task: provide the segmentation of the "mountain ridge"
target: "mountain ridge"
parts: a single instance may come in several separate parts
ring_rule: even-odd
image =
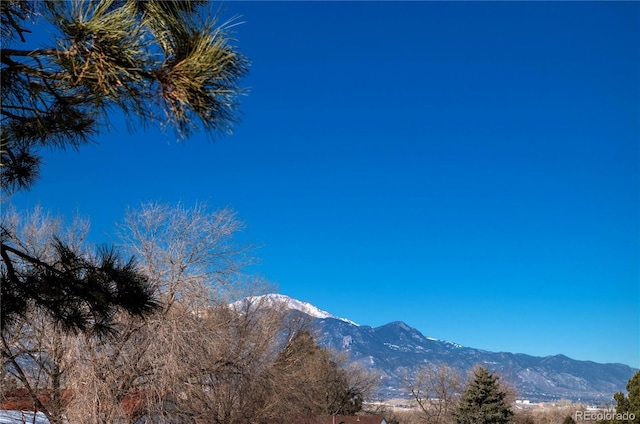
[[[599,403],[611,402],[613,394],[618,391],[624,391],[627,382],[637,370],[625,364],[610,363],[606,364],[589,361],[572,359],[561,353],[542,357],[535,356],[524,353],[495,352],[463,346],[454,342],[427,337],[418,330],[401,321],[395,321],[376,327],[356,324],[345,318],[339,318],[306,302],[302,302],[285,295],[279,295],[275,298],[292,314],[303,314],[310,317],[310,326],[318,344],[323,347],[348,354],[351,361],[381,375],[384,379],[384,386],[380,392],[380,397],[388,399],[408,396],[404,382],[413,375],[421,366],[445,363],[464,374],[476,364],[486,365],[516,388],[519,397],[537,401],[549,401],[563,399],[582,402]],[[312,315],[307,312],[317,310],[324,313]]]

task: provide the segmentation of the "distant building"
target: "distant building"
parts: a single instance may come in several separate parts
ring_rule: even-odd
[[[289,424],[388,424],[383,416],[373,415],[361,415],[355,416],[335,415],[323,416],[309,417],[291,420]]]

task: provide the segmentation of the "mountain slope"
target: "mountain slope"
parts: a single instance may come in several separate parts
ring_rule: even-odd
[[[403,381],[421,366],[428,364],[446,363],[464,373],[477,364],[482,364],[497,372],[517,389],[519,397],[540,401],[562,399],[596,403],[610,401],[615,392],[624,390],[627,382],[637,370],[622,364],[601,364],[589,361],[577,361],[562,355],[541,357],[503,352],[492,352],[460,346],[454,343],[427,338],[418,331],[399,321],[375,328],[365,326],[355,327],[330,319],[316,319],[313,324],[316,331],[317,342],[321,345],[335,350],[348,352],[352,361],[359,363],[385,377],[384,397],[406,397]]]
[[[303,313],[311,317],[311,325],[318,344],[340,352],[347,352],[353,362],[360,364],[384,377],[384,386],[381,398],[407,397],[404,381],[420,367],[429,364],[445,363],[465,373],[476,364],[482,364],[497,372],[517,389],[519,397],[537,401],[564,399],[594,403],[609,402],[616,391],[624,391],[627,382],[637,370],[623,364],[601,364],[589,361],[574,360],[562,355],[541,357],[503,352],[492,352],[466,347],[450,342],[426,337],[417,330],[401,322],[393,322],[379,327],[359,326],[346,319],[333,317],[329,312],[322,311],[305,302],[300,302],[279,294],[273,301],[286,302],[291,313]]]

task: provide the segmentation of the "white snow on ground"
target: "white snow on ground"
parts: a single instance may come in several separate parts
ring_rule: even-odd
[[[0,424],[23,424],[27,423],[32,424],[49,424],[49,421],[46,417],[41,411],[36,413],[27,411],[0,410]]]

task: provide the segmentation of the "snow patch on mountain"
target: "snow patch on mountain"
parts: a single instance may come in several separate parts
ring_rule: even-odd
[[[320,309],[310,303],[301,301],[282,294],[272,294],[274,293],[257,296],[253,296],[233,303],[231,306],[237,308],[247,302],[255,304],[264,304],[284,307],[288,309],[297,310],[314,318],[326,319],[329,318],[339,320],[355,326],[359,326],[358,324],[345,318],[338,317],[326,311]]]

